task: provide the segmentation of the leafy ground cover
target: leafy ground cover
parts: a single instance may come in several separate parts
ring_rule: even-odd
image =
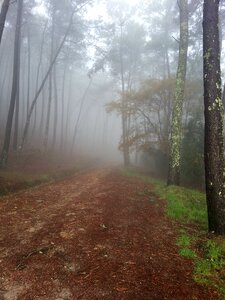
[[[195,190],[174,186],[166,186],[165,182],[159,180],[155,180],[147,176],[144,176],[132,170],[126,170],[124,173],[127,177],[138,178],[146,182],[151,186],[153,185],[155,194],[160,198],[166,200],[166,215],[173,220],[175,220],[179,228],[179,232],[176,242],[179,248],[179,254],[184,257],[193,261],[194,265],[194,270],[193,277],[195,281],[201,284],[213,286],[218,289],[223,299],[225,299],[225,238],[216,236],[212,233],[207,233],[207,215],[205,194]]]
[[[204,286],[193,280],[193,262],[178,254],[180,248],[176,245],[178,229],[175,222],[165,216],[165,201],[160,200],[155,194],[153,185],[138,178],[129,178],[122,175],[120,171],[109,168],[95,168],[79,172],[72,176],[14,194],[3,197],[0,202],[0,260],[1,264],[0,273],[0,299],[9,300],[28,300],[32,299],[45,300],[95,300],[109,300],[186,299],[205,300],[218,299],[218,293],[215,289],[208,286]],[[188,246],[188,241],[182,241]]]

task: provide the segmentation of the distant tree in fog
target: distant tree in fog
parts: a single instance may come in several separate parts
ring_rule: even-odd
[[[72,25],[74,13],[72,13],[70,19],[69,24],[62,40],[55,53],[44,77],[41,83],[39,88],[36,93],[30,107],[27,117],[23,133],[20,147],[22,151],[25,142],[27,138],[29,128],[31,117],[35,107],[36,103],[41,92],[46,82],[49,77],[50,72],[51,73],[55,63],[62,49],[67,38]]]
[[[14,45],[14,51],[13,72],[13,77],[11,95],[10,105],[9,108],[7,121],[5,131],[4,143],[0,160],[0,166],[4,168],[7,164],[9,148],[10,144],[12,127],[16,101],[17,97],[19,93],[19,86],[20,64],[20,57],[21,35],[21,26],[22,22],[23,6],[23,0],[18,0],[17,16],[16,27]],[[19,103],[16,104],[19,105]]]
[[[52,70],[54,70],[54,68],[52,68],[52,69],[49,73],[48,79],[49,81],[49,89],[48,98],[47,113],[45,129],[44,138],[44,147],[46,148],[48,143],[49,135],[50,119],[52,102],[53,98],[53,77]],[[50,65],[53,60],[55,48],[56,41],[55,38],[56,16],[56,2],[55,0],[51,0],[50,3],[51,10],[50,14],[51,24],[50,51]],[[55,102],[57,98],[58,97],[55,97]],[[54,65],[55,67],[55,62]]]
[[[105,56],[105,62],[109,67],[112,75],[116,80],[119,87],[120,105],[121,106],[120,113],[122,121],[122,138],[119,147],[123,154],[124,165],[129,167],[130,161],[129,136],[131,121],[131,116],[129,113],[129,106],[128,108],[126,98],[129,92],[137,86],[141,76],[141,70],[143,70],[143,57],[145,53],[146,34],[143,26],[129,19],[129,12],[127,16],[119,5],[116,9],[112,12],[110,7],[110,13],[112,13],[114,24],[114,32],[113,39],[110,35],[110,41],[104,54]]]

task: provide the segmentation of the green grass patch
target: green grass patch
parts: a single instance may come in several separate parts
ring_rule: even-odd
[[[207,228],[207,218],[206,201],[205,196],[203,193],[189,189],[181,187],[173,186],[166,186],[165,184],[156,182],[154,183],[155,189],[156,194],[161,198],[167,200],[167,215],[172,218],[180,222],[185,223],[197,223],[205,229]]]
[[[180,255],[185,257],[188,258],[192,259],[196,257],[196,255],[195,251],[189,248],[183,248],[179,250],[179,253]]]
[[[192,228],[191,233],[186,230],[181,229],[178,237],[176,243],[179,249],[179,254],[189,259],[192,259],[194,264],[194,272],[193,276],[195,281],[200,284],[205,284],[210,285],[218,289],[221,294],[222,299],[225,299],[225,240],[223,237],[209,236],[207,234],[207,211],[205,194],[198,191],[182,187],[172,186],[167,186],[165,182],[153,179],[139,174],[133,170],[124,170],[122,175],[132,178],[137,178],[152,185],[148,190],[153,189],[154,193],[160,198],[166,200],[166,213],[169,218],[177,221],[178,226],[182,227]],[[138,193],[146,195],[144,191]]]
[[[194,190],[181,187],[173,186],[167,186],[164,181],[155,180],[147,176],[141,175],[133,171],[128,169],[123,171],[124,175],[131,178],[138,178],[144,181],[153,185],[153,189],[156,195],[163,199],[167,200],[167,206],[166,211],[168,216],[180,222],[185,223],[195,222],[202,226],[203,230],[207,228],[207,220],[206,201],[205,194]]]
[[[177,239],[177,240],[176,244],[181,247],[190,247],[192,239],[191,238],[189,235],[183,233],[183,234],[180,235]]]
[[[186,233],[186,231],[181,230],[181,234],[177,239],[176,243],[179,248],[179,253],[180,255],[191,259],[197,257],[197,256],[196,252],[192,249],[192,245],[195,240],[196,239]]]

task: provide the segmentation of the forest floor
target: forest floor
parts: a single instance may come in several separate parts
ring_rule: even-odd
[[[35,187],[10,195],[2,197],[0,201],[1,226],[0,233],[0,299],[9,300],[60,300],[64,299],[101,300],[114,300],[191,299],[217,299],[218,295],[216,291],[206,286],[199,285],[192,279],[193,267],[191,260],[186,259],[179,255],[176,240],[178,229],[175,222],[165,217],[165,201],[158,199],[153,192],[146,195],[142,192],[146,187],[146,183],[136,178],[125,177],[119,170],[103,168],[82,171],[68,178]]]

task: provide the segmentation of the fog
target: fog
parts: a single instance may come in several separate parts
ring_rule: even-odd
[[[83,155],[100,159],[122,163],[127,150],[131,164],[146,165],[146,160],[150,168],[157,170],[159,156],[162,165],[167,164],[168,159],[173,97],[175,92],[175,81],[178,63],[179,47],[179,6],[177,1],[166,0],[162,1],[90,0],[69,1],[65,0],[22,0],[10,3],[0,49],[0,64],[1,68],[0,79],[0,146],[4,147],[5,131],[13,88],[16,84],[16,102],[13,114],[13,123],[10,134],[10,151],[23,152],[36,150],[67,157]],[[182,123],[184,135],[184,142],[190,138],[192,123],[200,124],[198,136],[194,142],[199,155],[201,156],[203,115],[202,54],[202,1],[189,1],[189,37],[187,71]],[[18,19],[20,4],[21,6],[21,20]],[[224,14],[224,7],[221,3],[221,14]],[[222,69],[224,52],[222,47]],[[15,58],[17,63],[15,68]]]

